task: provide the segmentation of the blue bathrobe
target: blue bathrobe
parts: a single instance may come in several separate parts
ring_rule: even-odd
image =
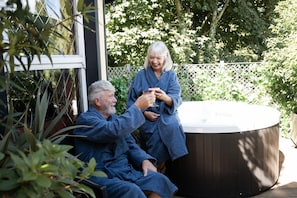
[[[144,198],[146,197],[142,190],[154,191],[164,197],[172,197],[177,188],[165,175],[151,171],[150,170],[145,178],[141,168],[143,160],[148,159],[155,163],[155,159],[140,148],[130,134],[134,130],[144,123],[145,119],[141,111],[133,104],[122,116],[113,115],[107,120],[103,117],[99,111],[93,107],[90,107],[88,111],[83,113],[78,117],[77,122],[78,125],[85,125],[92,126],[91,128],[87,127],[75,129],[74,132],[75,135],[86,136],[75,138],[75,154],[83,161],[88,162],[93,156],[97,161],[96,170],[103,170],[108,176],[108,178],[96,177],[89,178],[91,181],[106,186],[108,196],[114,198],[139,198]]]
[[[138,72],[129,90],[127,101],[127,107],[130,107],[143,92],[149,88],[158,87],[167,93],[166,94],[172,98],[173,103],[171,107],[168,106],[162,101],[157,100],[156,102],[160,107],[151,107],[145,110],[157,112],[161,116],[155,121],[146,120],[144,124],[139,128],[145,140],[147,152],[157,159],[159,164],[169,159],[174,160],[188,154],[188,152],[185,141],[185,135],[179,120],[177,112],[178,107],[182,104],[181,93],[181,89],[176,75],[173,70],[163,72],[159,81],[151,67],[149,67]]]

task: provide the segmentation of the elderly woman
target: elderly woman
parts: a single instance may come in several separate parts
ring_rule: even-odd
[[[158,168],[160,172],[164,172],[164,165],[167,160],[174,160],[187,154],[188,152],[185,142],[185,135],[179,120],[177,112],[178,107],[180,106],[182,101],[181,96],[181,89],[176,74],[172,69],[173,63],[168,49],[164,42],[160,41],[156,41],[148,48],[147,55],[144,65],[144,69],[138,72],[129,90],[127,101],[127,107],[130,107],[143,92],[148,91],[153,91],[156,97],[156,104],[144,110],[143,113],[146,119],[145,123],[139,128],[141,134],[144,139],[147,152],[158,160]]]

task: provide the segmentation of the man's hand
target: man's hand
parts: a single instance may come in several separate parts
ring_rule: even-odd
[[[149,107],[152,106],[156,99],[155,95],[154,94],[149,92],[147,92],[143,93],[139,98],[138,97],[134,104],[141,110]]]
[[[157,168],[148,160],[144,160],[142,163],[142,167],[144,176],[146,176],[149,169],[150,170],[154,172],[157,172]]]

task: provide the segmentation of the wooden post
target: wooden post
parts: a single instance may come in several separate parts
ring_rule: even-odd
[[[100,80],[107,80],[107,54],[106,50],[105,31],[105,12],[104,10],[105,4],[103,0],[85,0],[86,4],[94,3],[93,4],[97,8],[93,12],[89,13],[95,18],[95,22],[91,21],[88,23],[84,22],[85,26],[86,25],[93,30],[92,31],[86,28],[84,29],[86,62],[87,85],[89,85],[95,81]]]

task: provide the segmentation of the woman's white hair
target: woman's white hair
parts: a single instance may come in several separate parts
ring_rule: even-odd
[[[150,68],[149,61],[149,57],[152,53],[153,54],[160,56],[164,56],[165,60],[164,59],[164,64],[162,68],[162,71],[167,71],[171,70],[173,65],[173,61],[172,61],[170,53],[165,43],[161,41],[156,41],[150,45],[148,49],[146,58],[144,63],[144,67],[146,70],[149,66]]]
[[[90,105],[93,105],[95,100],[95,98],[99,97],[99,99],[102,95],[102,91],[104,91],[108,90],[114,92],[115,92],[115,88],[114,87],[109,81],[105,80],[101,80],[93,83],[88,87],[88,100]]]

